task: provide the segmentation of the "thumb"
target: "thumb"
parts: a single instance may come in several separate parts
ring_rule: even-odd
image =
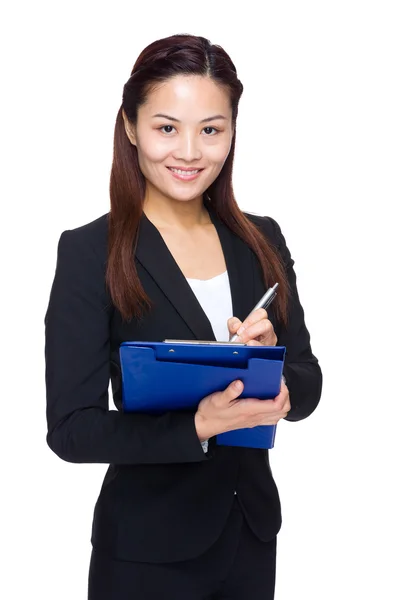
[[[227,387],[224,394],[226,399],[230,402],[231,401],[237,398],[242,392],[244,388],[243,382],[239,380],[235,380]]]
[[[232,317],[228,319],[227,324],[229,331],[233,333],[236,333],[242,323],[237,317]]]

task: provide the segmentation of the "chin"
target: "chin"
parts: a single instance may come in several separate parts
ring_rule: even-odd
[[[205,190],[201,189],[189,193],[183,189],[180,193],[174,190],[170,190],[165,194],[175,201],[184,202],[189,202],[194,200],[200,197],[204,194]]]
[[[203,195],[201,194],[196,194],[196,195],[188,197],[181,197],[174,195],[170,195],[170,198],[175,201],[178,202],[191,202]]]

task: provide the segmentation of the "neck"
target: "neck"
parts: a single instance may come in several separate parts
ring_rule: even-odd
[[[181,229],[191,229],[195,227],[205,225],[210,223],[210,217],[208,212],[203,203],[202,197],[197,198],[189,201],[178,201],[164,197],[152,198],[147,196],[144,201],[143,210],[148,219],[154,224],[159,227],[171,227]]]

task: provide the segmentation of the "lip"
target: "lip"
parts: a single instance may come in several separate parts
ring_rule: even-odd
[[[199,177],[204,168],[200,168],[194,167],[190,168],[184,167],[167,166],[169,167],[166,167],[174,178],[179,180],[182,181],[191,181]],[[170,169],[176,169],[180,170],[184,172],[190,172],[194,170],[195,170],[199,171],[195,174],[189,175],[175,173]]]
[[[197,167],[199,166],[187,167],[171,165],[168,165],[167,168],[170,169],[175,169],[185,171],[202,170],[205,168]]]

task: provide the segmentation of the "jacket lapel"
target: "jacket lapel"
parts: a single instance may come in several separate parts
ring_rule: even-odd
[[[254,292],[254,264],[251,249],[238,237],[218,218],[213,210],[208,209],[212,221],[217,230],[223,251],[227,268],[231,290],[233,309],[233,315],[242,320],[244,320],[256,303]]]
[[[208,318],[197,299],[186,279],[169,250],[158,230],[143,213],[141,220],[136,251],[136,258],[146,270],[175,308],[192,332],[195,339],[204,340],[215,340],[215,336]],[[244,319],[255,304],[254,289],[254,263],[250,249],[219,220],[213,211],[208,208],[211,219],[218,233],[224,255],[228,273],[231,291],[234,316]]]

